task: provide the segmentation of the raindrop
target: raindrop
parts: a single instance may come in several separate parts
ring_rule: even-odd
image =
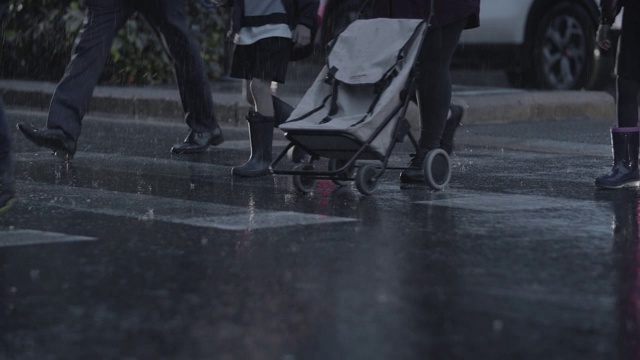
[[[30,272],[30,276],[32,280],[36,280],[40,278],[40,270],[38,269],[32,269]]]

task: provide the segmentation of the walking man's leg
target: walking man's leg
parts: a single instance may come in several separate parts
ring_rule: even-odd
[[[185,13],[185,5],[183,0],[157,0],[157,1],[140,4],[138,9],[144,16],[158,34],[174,66],[176,78],[180,94],[186,122],[190,129],[189,133],[183,143],[175,145],[171,150],[175,154],[197,153],[205,151],[211,145],[218,145],[223,142],[222,132],[215,116],[210,86],[199,47],[190,32]]]
[[[37,145],[47,147],[70,160],[76,152],[76,145],[82,129],[82,120],[87,110],[92,97],[93,91],[98,81],[110,52],[111,46],[114,38],[134,9],[123,0],[86,0],[86,16],[81,30],[76,39],[72,52],[71,59],[64,74],[55,91],[50,104],[47,124],[45,128],[36,129],[26,124],[18,124],[18,128],[25,137]]]

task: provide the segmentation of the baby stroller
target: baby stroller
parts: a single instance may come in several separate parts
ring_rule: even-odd
[[[345,185],[353,180],[360,193],[367,195],[373,193],[381,177],[386,169],[402,170],[408,167],[388,167],[389,158],[395,145],[408,137],[418,152],[418,145],[405,116],[411,96],[415,91],[416,59],[427,30],[427,22],[422,20],[394,19],[382,18],[355,20],[331,44],[324,67],[285,123],[279,126],[290,143],[272,163],[273,174],[293,175],[293,184],[300,192],[312,192],[317,179],[328,179],[339,185]],[[422,168],[427,184],[434,189],[443,189],[450,181],[451,165],[448,154],[439,148],[427,153]],[[292,146],[298,146],[310,155],[309,161],[298,165],[292,169],[279,169],[278,165]],[[326,170],[316,170],[315,163],[322,158],[328,159]]]

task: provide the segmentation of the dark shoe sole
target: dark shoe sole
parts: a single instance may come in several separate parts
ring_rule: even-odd
[[[238,166],[231,169],[231,174],[234,176],[244,177],[248,178],[255,177],[259,177],[269,175],[271,175],[271,169],[268,165],[265,169],[261,167],[256,169],[254,164],[248,163],[250,164]],[[270,162],[266,163],[270,165]]]
[[[614,189],[631,188],[640,187],[640,180],[636,180],[634,181],[630,181],[619,184],[603,184],[596,182],[595,184],[597,188],[602,189],[609,189],[613,190]]]
[[[44,136],[35,134],[39,131],[22,124],[17,124],[17,128],[24,137],[36,145],[41,147],[45,147],[53,151],[56,156],[64,158],[67,160],[71,160],[75,154],[75,150],[68,143],[72,141],[59,129],[56,134],[51,134]]]
[[[265,170],[255,171],[239,170],[236,168],[232,168],[231,172],[233,176],[248,178],[260,177],[264,176],[271,175],[271,170],[272,169],[268,168]]]
[[[225,138],[221,135],[214,138],[212,138],[208,144],[204,146],[198,146],[187,143],[180,144],[171,148],[171,153],[180,155],[183,154],[195,154],[202,153],[208,150],[209,146],[217,146],[223,143]]]

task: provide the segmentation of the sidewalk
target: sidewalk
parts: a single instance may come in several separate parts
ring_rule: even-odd
[[[520,122],[532,122],[544,120],[557,120],[583,118],[608,120],[614,118],[614,99],[607,92],[587,91],[530,91],[500,88],[461,86],[454,86],[453,102],[469,105],[465,123],[470,124]],[[176,86],[120,87],[110,87],[100,86],[95,89],[89,114],[149,120],[181,122],[184,116],[181,106],[178,92]],[[0,80],[0,93],[6,106],[16,108],[28,108],[46,112],[56,84],[30,81],[12,80]],[[241,97],[241,82],[233,79],[225,79],[211,83],[216,113],[222,125],[237,125],[244,126],[244,116],[249,108]],[[277,92],[284,100],[294,105],[300,100],[318,73],[318,67],[301,65],[290,69],[287,84],[280,86]],[[417,110],[414,106],[409,109],[407,117],[412,123],[417,121]]]

